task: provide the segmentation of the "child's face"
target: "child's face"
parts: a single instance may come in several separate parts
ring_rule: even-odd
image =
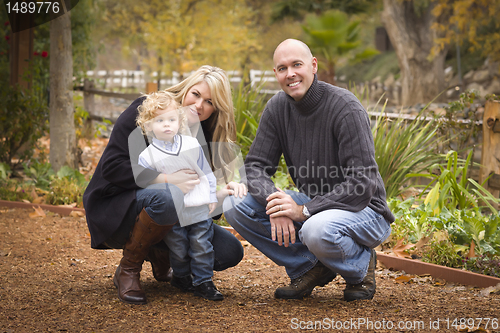
[[[146,129],[153,132],[154,137],[159,140],[173,142],[174,136],[178,133],[179,129],[179,116],[175,108],[170,108],[166,110],[156,110],[156,117],[146,124]]]

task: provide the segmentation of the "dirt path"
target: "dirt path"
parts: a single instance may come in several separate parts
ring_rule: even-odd
[[[413,279],[414,283],[399,283],[395,278],[399,275],[380,268],[377,273],[378,292],[373,300],[347,303],[342,300],[343,281],[340,277],[325,287],[316,289],[309,298],[299,301],[276,300],[273,296],[274,288],[289,283],[282,268],[277,266],[245,242],[245,257],[237,267],[215,273],[214,281],[226,298],[221,302],[212,302],[179,292],[168,284],[155,282],[148,262],[142,274],[142,282],[150,302],[143,306],[133,306],[122,303],[117,299],[112,277],[121,256],[120,250],[92,250],[85,220],[81,217],[60,217],[47,212],[47,217],[30,218],[28,210],[4,210],[0,210],[0,332],[250,332],[289,332],[304,329],[332,330],[337,326],[342,331],[386,331],[457,332],[452,325],[455,318],[469,320],[469,324],[476,329],[480,318],[496,318],[489,322],[488,331],[500,331],[500,295],[481,296],[480,289],[438,283],[428,278]],[[485,328],[486,319],[480,325]]]

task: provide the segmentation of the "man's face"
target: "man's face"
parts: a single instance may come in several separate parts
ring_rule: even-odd
[[[310,87],[314,79],[314,75],[317,71],[317,61],[299,42],[289,41],[281,44],[276,50],[274,56],[274,71],[277,79],[283,91],[292,97],[296,102],[302,99]]]

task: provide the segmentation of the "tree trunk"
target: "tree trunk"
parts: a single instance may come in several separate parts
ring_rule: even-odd
[[[430,52],[434,44],[435,33],[431,28],[432,24],[436,22],[436,17],[431,13],[434,3],[430,2],[429,6],[419,13],[415,12],[414,1],[384,0],[384,9],[382,13],[382,20],[397,55],[401,73],[402,95],[402,105],[408,106],[420,103],[428,103],[438,96],[445,89],[444,72],[444,64],[446,53],[446,47],[429,61]]]
[[[75,129],[74,122],[74,114],[72,84],[73,71],[72,50],[71,21],[69,12],[50,21],[50,134],[50,162],[56,173],[62,166],[67,165],[73,168],[77,167],[77,162],[76,154],[77,150]]]

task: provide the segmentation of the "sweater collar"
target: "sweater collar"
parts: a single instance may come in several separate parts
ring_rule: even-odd
[[[290,95],[286,95],[291,104],[294,105],[297,110],[302,113],[312,113],[321,100],[324,92],[324,85],[321,85],[318,80],[316,73],[314,79],[310,87],[303,98],[299,101],[295,101]]]

